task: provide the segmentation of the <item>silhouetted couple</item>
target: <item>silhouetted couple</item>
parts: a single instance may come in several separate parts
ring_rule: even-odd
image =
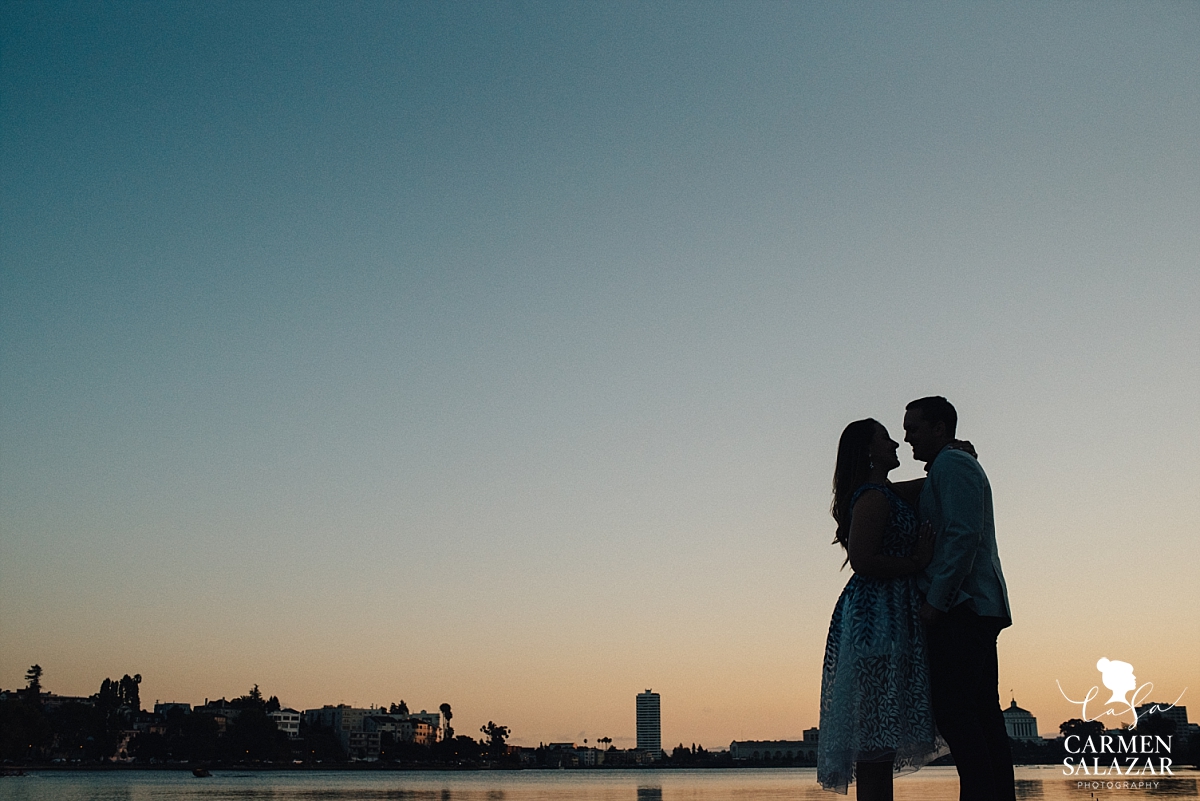
[[[956,440],[957,411],[944,397],[926,397],[907,405],[903,426],[915,459],[926,463],[927,478],[892,484],[886,476],[899,465],[897,444],[882,425],[871,418],[849,424],[840,439],[834,476],[832,514],[837,524],[835,541],[842,545],[854,572],[838,600],[829,629],[822,675],[818,778],[824,788],[844,793],[855,780],[859,799],[892,799],[892,776],[917,769],[950,750],[957,766],[962,801],[1011,801],[1014,797],[1012,758],[998,694],[997,637],[1012,620],[996,544],[990,485],[970,443]]]

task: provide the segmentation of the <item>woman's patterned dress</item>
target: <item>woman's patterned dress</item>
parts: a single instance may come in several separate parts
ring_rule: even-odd
[[[915,575],[886,579],[866,578],[856,573],[850,578],[837,603],[828,633],[822,676],[817,776],[823,788],[846,794],[855,776],[855,762],[892,761],[894,772],[911,772],[948,752],[944,742],[937,734],[930,701],[927,653],[919,612],[922,600],[915,587]],[[873,489],[883,492],[891,510],[881,543],[883,555],[907,557],[914,554],[918,536],[918,524],[913,508],[886,485],[865,484],[851,496],[851,510],[863,492]]]

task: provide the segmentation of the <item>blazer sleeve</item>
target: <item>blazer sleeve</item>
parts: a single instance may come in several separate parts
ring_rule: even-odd
[[[938,610],[947,611],[954,605],[964,581],[971,571],[983,537],[985,518],[985,480],[981,471],[960,460],[972,458],[965,454],[945,454],[952,457],[938,475],[930,475],[936,500],[941,512],[942,529],[937,534],[939,538],[935,561],[930,567],[930,585],[926,600]]]

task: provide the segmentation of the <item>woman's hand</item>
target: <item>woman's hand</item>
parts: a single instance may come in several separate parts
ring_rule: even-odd
[[[978,455],[972,443],[968,440],[954,440],[947,446],[951,449],[964,451],[976,459],[978,459]]]
[[[915,568],[914,572],[919,572],[925,569],[932,560],[936,538],[932,525],[929,521],[924,521],[919,530],[917,543],[913,558]]]

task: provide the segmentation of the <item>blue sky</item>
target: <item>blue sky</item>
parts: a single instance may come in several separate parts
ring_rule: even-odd
[[[1001,676],[1051,727],[1066,716],[1042,653],[1089,681],[1099,655],[1131,662],[1162,686],[1200,686],[1196,596],[1200,505],[1187,469],[1196,454],[1200,279],[1200,65],[1194,56],[1200,13],[1192,4],[542,4],[6,4],[0,41],[0,609],[0,686],[13,686],[34,660],[59,692],[92,692],[103,676],[142,672],[148,696],[185,700],[242,692],[255,682],[292,704],[452,701],[464,722],[504,719],[524,741],[632,735],[632,696],[650,685],[663,693],[665,740],[793,735],[816,722],[816,679],[827,618],[844,580],[827,513],[834,444],[847,421],[873,415],[897,432],[904,402],[932,392],[951,397],[992,478],[1016,619]],[[1133,653],[1091,653],[1113,631],[1142,633]],[[1116,610],[1079,604],[1080,592],[1117,594]]]

